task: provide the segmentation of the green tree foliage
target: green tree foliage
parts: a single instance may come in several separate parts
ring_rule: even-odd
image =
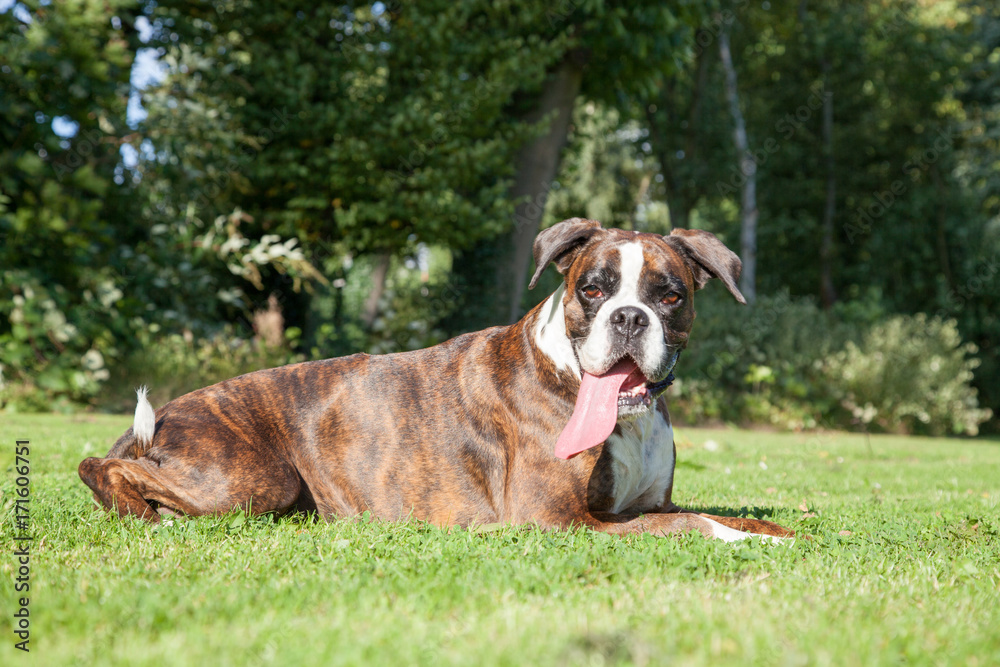
[[[496,322],[510,322],[523,315],[525,300],[531,306],[540,296],[525,295],[533,239],[538,232],[550,191],[557,179],[563,146],[569,133],[574,106],[578,100],[628,107],[636,97],[647,97],[663,76],[677,68],[693,27],[703,16],[701,7],[693,4],[641,4],[600,0],[577,2],[569,0],[547,6],[547,24],[532,23],[529,29],[563,47],[559,58],[542,83],[526,85],[507,112],[540,125],[543,134],[518,155],[516,179],[508,194],[516,208],[505,235],[481,244],[457,258],[456,271],[466,296],[465,317],[457,323],[457,328],[473,328]],[[485,302],[477,296],[488,290],[497,296]]]
[[[163,85],[144,96],[150,113],[141,130],[163,156],[142,165],[145,179],[168,184],[156,204],[169,219],[186,210],[203,224],[238,207],[253,216],[241,225],[248,235],[276,234],[298,239],[340,290],[354,256],[411,251],[417,243],[459,248],[501,232],[511,212],[505,194],[516,148],[531,129],[503,112],[517,89],[538,81],[562,47],[559,40],[543,41],[528,28],[545,22],[544,8],[518,12],[506,3],[345,4],[341,3],[234,3],[162,2],[151,16],[169,73]],[[293,322],[304,323],[309,304],[282,277],[264,275],[261,290],[284,292]]]
[[[963,55],[962,78],[957,87],[956,98],[961,105],[958,126],[962,140],[958,147],[956,172],[960,186],[971,204],[966,223],[959,231],[967,235],[963,240],[963,252],[954,258],[955,280],[939,286],[939,301],[943,304],[940,314],[956,318],[963,335],[981,348],[982,366],[975,372],[983,403],[992,407],[995,415],[1000,413],[1000,8],[994,2],[964,2],[969,19],[967,24],[968,46]]]
[[[195,330],[201,334],[220,329],[219,316],[242,312],[241,307],[219,312],[218,303],[235,302],[233,273],[253,278],[261,266],[298,267],[303,261],[293,250],[268,238],[252,242],[236,229],[242,215],[238,210],[205,226],[194,224],[186,208],[167,220],[157,203],[164,193],[186,184],[149,181],[139,188],[121,160],[120,146],[142,140],[126,123],[132,63],[140,43],[133,27],[137,12],[133,2],[17,3],[0,14],[0,55],[3,89],[0,99],[0,239],[0,406],[38,409],[92,402],[125,359],[161,331]]]
[[[959,2],[926,4],[906,1],[856,3],[824,2],[724,3],[698,30],[686,67],[664,80],[661,90],[635,116],[647,119],[653,151],[663,165],[664,195],[676,221],[713,229],[734,245],[737,239],[740,174],[732,147],[718,138],[728,127],[715,41],[722,29],[730,29],[750,143],[756,158],[759,207],[758,276],[760,293],[773,294],[787,286],[794,298],[820,298],[823,266],[823,224],[830,184],[829,156],[833,163],[834,213],[829,265],[834,295],[842,301],[877,301],[887,312],[927,313],[956,318],[964,336],[976,344],[983,360],[974,380],[986,405],[997,406],[997,375],[996,258],[998,237],[989,202],[996,202],[995,86],[996,68],[996,12],[989,3]],[[823,101],[830,100],[833,112],[832,145],[823,136]]]
[[[606,226],[669,234],[670,228],[668,211],[661,199],[650,195],[663,180],[651,151],[647,129],[636,120],[623,120],[619,111],[596,102],[581,102],[576,108],[568,145],[558,179],[553,185],[545,220],[546,226],[570,217],[581,216],[599,220]]]
[[[213,375],[293,358],[355,351],[407,349],[501,320],[544,297],[543,288],[520,299],[526,254],[537,225],[583,213],[617,226],[665,232],[673,225],[708,228],[739,248],[741,179],[719,53],[719,36],[728,33],[750,151],[755,155],[759,214],[757,287],[764,305],[786,298],[784,325],[759,326],[762,308],[725,310],[706,289],[698,336],[719,336],[691,359],[688,388],[736,411],[724,414],[684,393],[690,413],[799,424],[858,421],[870,402],[881,415],[868,424],[890,429],[972,431],[984,415],[967,389],[973,343],[982,362],[973,372],[981,403],[1000,409],[1000,162],[1000,12],[987,0],[745,1],[640,5],[616,1],[316,3],[166,0],[154,3],[16,3],[0,13],[0,281],[2,403],[92,402],[113,369],[174,365],[199,382]],[[126,121],[130,69],[139,48],[155,48],[167,78],[142,93],[148,117],[130,128]],[[878,359],[929,356],[946,358],[957,385],[927,370],[911,383]],[[254,316],[274,293],[282,309],[287,343],[263,349]],[[918,345],[901,342],[923,326],[937,333]],[[726,352],[753,332],[745,360]],[[135,26],[140,17],[153,27],[143,43]],[[944,388],[934,406],[918,407],[936,387]],[[123,164],[121,147],[128,144],[139,162]],[[914,387],[904,401],[898,382]]]
[[[153,144],[169,153],[191,182],[196,208],[212,217],[238,206],[256,212],[255,223],[260,229],[298,235],[305,240],[342,243],[354,253],[406,248],[415,232],[423,242],[461,245],[498,229],[488,222],[504,212],[497,200],[509,141],[518,128],[503,124],[499,109],[510,97],[518,75],[537,77],[546,60],[545,48],[514,36],[456,42],[464,33],[479,36],[484,25],[517,15],[492,16],[480,7],[449,3],[425,3],[374,12],[371,4],[316,3],[304,10],[296,3],[205,5],[201,3],[163,2],[154,11],[170,74],[163,87],[146,96],[152,112],[144,125]]]
[[[133,305],[123,298],[120,258],[122,246],[134,238],[134,231],[116,224],[130,215],[129,190],[121,185],[118,150],[126,132],[125,109],[133,54],[121,25],[129,20],[130,2],[82,2],[68,3],[20,2],[0,15],[0,146],[0,374],[0,402],[30,403],[31,396],[41,396],[46,406],[50,400],[80,400],[91,396],[108,373],[107,364],[123,352],[121,343]]]

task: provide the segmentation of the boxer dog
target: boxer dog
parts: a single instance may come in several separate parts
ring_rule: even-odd
[[[163,516],[220,514],[239,508],[250,513],[312,511],[327,519],[369,514],[386,521],[413,518],[444,526],[501,522],[559,528],[582,526],[614,534],[696,532],[730,541],[756,534],[780,538],[793,534],[772,522],[683,511],[671,501],[676,451],[663,393],[695,319],[694,293],[716,277],[740,303],[746,303],[735,285],[742,267],[738,257],[708,231],[675,229],[669,236],[602,228],[599,222],[577,218],[561,222],[537,235],[533,249],[536,269],[528,287],[534,287],[545,268],[553,262],[565,281],[552,295],[515,324],[465,334],[428,349],[389,355],[360,354],[252,372],[181,396],[154,411],[140,388],[134,423],[103,458],[86,458],[78,473],[104,508],[155,523]]]

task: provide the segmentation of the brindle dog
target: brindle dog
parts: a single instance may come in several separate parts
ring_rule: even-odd
[[[104,508],[156,523],[165,515],[205,516],[242,508],[253,513],[315,510],[322,518],[351,517],[366,511],[386,521],[412,517],[441,525],[468,525],[501,522],[564,528],[579,524],[612,533],[697,531],[731,541],[755,534],[786,538],[792,532],[765,520],[688,513],[671,502],[676,449],[662,390],[694,321],[693,293],[715,277],[742,303],[736,284],[741,261],[710,232],[677,229],[667,236],[601,228],[596,220],[570,219],[539,233],[534,245],[536,268],[531,287],[550,262],[565,276],[561,288],[515,324],[462,335],[426,350],[377,356],[361,354],[253,372],[186,394],[153,411],[141,390],[135,421],[104,458],[86,458],[78,473]]]

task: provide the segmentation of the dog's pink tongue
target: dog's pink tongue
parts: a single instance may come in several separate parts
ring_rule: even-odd
[[[554,454],[559,458],[568,459],[605,441],[612,432],[617,421],[618,411],[618,396],[622,386],[629,375],[637,369],[636,363],[629,359],[623,359],[602,376],[594,376],[584,372],[573,414],[557,440]]]

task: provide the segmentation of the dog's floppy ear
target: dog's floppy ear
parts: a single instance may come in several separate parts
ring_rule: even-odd
[[[738,256],[730,250],[712,233],[702,230],[674,229],[669,236],[663,238],[688,261],[695,280],[695,289],[701,289],[712,277],[720,279],[728,290],[740,304],[746,304],[746,301],[736,285],[742,269],[742,264]]]
[[[539,233],[534,242],[533,253],[536,268],[529,284],[529,289],[534,288],[539,278],[550,262],[555,262],[559,274],[565,274],[582,245],[601,229],[600,222],[581,218],[572,218],[560,222]]]

